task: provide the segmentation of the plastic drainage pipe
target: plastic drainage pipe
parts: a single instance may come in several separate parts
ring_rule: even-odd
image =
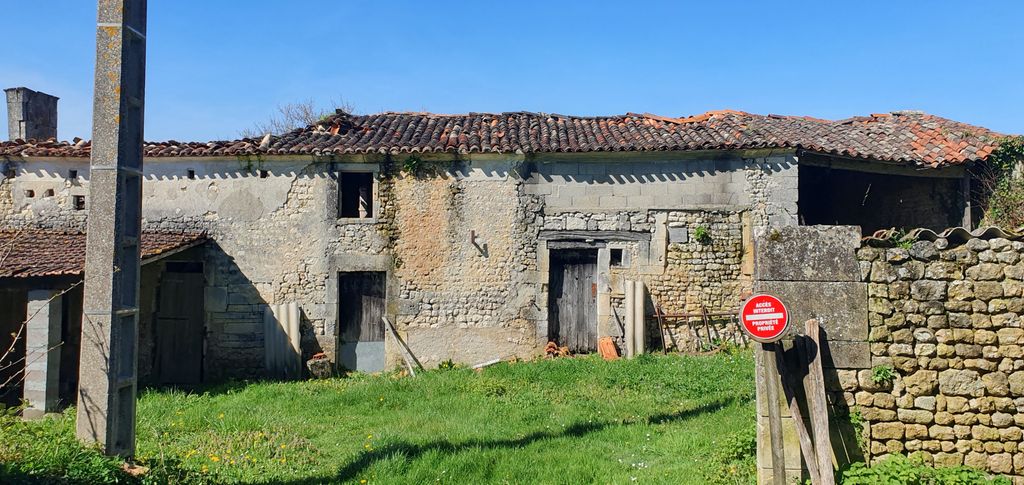
[[[635,336],[635,325],[634,321],[635,315],[635,296],[634,281],[628,280],[624,282],[625,287],[624,291],[625,301],[625,313],[626,320],[624,325],[625,357],[632,358],[634,354]]]
[[[637,281],[634,286],[635,294],[633,301],[635,312],[633,318],[635,327],[634,332],[634,343],[633,345],[635,354],[641,354],[645,352],[645,286],[643,281]]]

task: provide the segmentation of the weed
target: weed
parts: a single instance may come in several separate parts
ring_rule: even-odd
[[[895,372],[892,366],[874,366],[871,371],[871,381],[877,385],[888,384],[892,382],[895,377]]]
[[[1011,483],[1009,479],[1005,477],[988,478],[984,472],[964,466],[941,468],[934,468],[926,464],[920,455],[915,454],[908,457],[901,455],[892,455],[870,467],[862,463],[853,464],[841,472],[841,483],[846,485],[903,484],[929,484],[962,485],[984,484],[1007,485]]]
[[[710,244],[712,242],[712,238],[710,233],[710,229],[705,225],[697,225],[693,231],[693,236],[694,240],[701,244],[706,245]]]

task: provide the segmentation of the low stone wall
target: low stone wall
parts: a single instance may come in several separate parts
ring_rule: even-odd
[[[890,454],[917,452],[938,466],[966,465],[1013,477],[1016,483],[1024,483],[1024,330],[1022,326],[1024,275],[1024,242],[1001,239],[972,239],[957,247],[945,247],[949,242],[918,241],[908,248],[862,247],[856,252],[864,280],[868,285],[868,310],[871,369],[838,371],[847,406],[862,416],[869,426],[864,438],[871,461]],[[893,378],[885,381],[886,369],[892,369]]]

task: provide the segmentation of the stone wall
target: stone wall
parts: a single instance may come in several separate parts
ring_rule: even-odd
[[[908,248],[863,247],[857,253],[864,279],[868,283],[871,367],[875,369],[892,368],[895,378],[891,381],[875,382],[870,369],[844,372],[839,375],[846,402],[871,424],[865,436],[872,461],[894,453],[919,453],[929,461],[942,466],[963,464],[1014,477],[1015,483],[1024,483],[1024,331],[1022,326],[1024,275],[1024,242],[997,239],[973,239],[954,247],[947,241],[918,241]]]
[[[266,305],[298,301],[303,316],[303,353],[333,352],[337,333],[338,273],[346,271],[382,271],[387,273],[387,311],[416,354],[429,366],[447,359],[471,363],[497,358],[538,354],[547,340],[548,243],[568,236],[598,240],[604,264],[598,310],[603,335],[622,335],[616,311],[625,278],[645,280],[656,303],[667,312],[695,312],[702,304],[712,310],[730,308],[749,287],[749,235],[754,228],[796,222],[797,159],[786,153],[757,158],[720,154],[709,160],[683,154],[578,156],[575,163],[562,158],[480,155],[466,161],[437,157],[422,162],[426,170],[412,174],[402,170],[405,158],[384,156],[340,161],[311,160],[307,157],[146,160],[143,196],[144,227],[148,230],[206,232],[212,240],[201,249],[206,281],[206,376],[214,380],[231,376],[258,376],[263,366],[262,316]],[[0,189],[0,224],[8,227],[31,226],[84,230],[88,207],[76,207],[76,197],[88,196],[88,160],[7,160]],[[338,172],[373,171],[375,217],[362,220],[338,218]],[[622,249],[629,266],[609,267],[609,250]],[[667,339],[685,349],[689,337],[678,332]],[[693,232],[702,227],[709,233],[709,241],[698,241]],[[397,353],[389,349],[391,364],[398,364]],[[651,345],[660,344],[652,328]]]

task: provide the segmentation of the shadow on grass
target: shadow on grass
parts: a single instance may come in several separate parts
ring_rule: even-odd
[[[307,485],[356,479],[375,463],[396,455],[405,457],[406,461],[412,461],[429,452],[440,452],[451,456],[468,449],[518,449],[539,441],[563,438],[576,438],[617,426],[631,426],[645,424],[662,424],[690,419],[704,414],[716,412],[741,400],[738,396],[732,396],[692,408],[670,413],[663,413],[635,419],[592,423],[575,423],[560,431],[538,431],[516,439],[472,440],[456,443],[445,440],[440,440],[422,444],[403,442],[389,445],[363,453],[353,461],[340,467],[335,475],[311,477],[289,481],[257,482],[251,483],[282,483],[292,485]]]

